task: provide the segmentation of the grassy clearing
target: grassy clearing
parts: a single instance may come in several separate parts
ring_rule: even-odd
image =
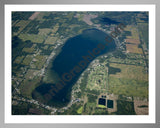
[[[53,35],[54,34],[58,31],[59,27],[59,26],[58,22],[54,27],[52,31]]]
[[[142,49],[137,47],[139,46],[138,45],[128,44],[126,44],[126,48],[128,52],[133,53],[143,54]]]
[[[15,59],[14,63],[18,64],[22,63],[21,62],[24,58],[24,56],[19,56]]]
[[[92,103],[96,103],[98,97],[97,96],[93,94],[94,95],[88,94],[87,95],[88,102]]]
[[[56,37],[50,37],[49,35],[47,39],[46,39],[44,44],[53,44],[51,45],[55,44],[58,38]]]
[[[27,20],[20,20],[16,25],[15,23],[15,27],[19,27],[18,31],[13,33],[13,35],[19,35],[17,34],[21,33],[21,31],[31,22]]]
[[[137,39],[126,39],[125,41],[128,43],[136,44],[140,44],[140,41]]]
[[[41,47],[45,50],[47,50],[48,49],[49,45],[44,45],[44,47]]]
[[[41,12],[40,12],[38,16],[37,15],[36,20],[42,21],[46,20],[42,18],[45,16],[47,16],[51,13]]]
[[[131,32],[131,36],[126,36],[127,39],[125,41],[128,43],[132,43],[130,44],[126,44],[126,48],[128,52],[133,53],[143,54],[142,49],[137,46],[140,44],[139,33],[136,27],[135,26],[127,25],[127,28],[126,26],[125,31],[130,31]]]
[[[59,27],[59,24],[58,23],[52,28],[54,29],[47,28],[39,29],[39,33],[38,34],[43,36],[47,36],[49,33],[51,36],[56,35],[54,34],[58,31]]]
[[[121,95],[130,96],[130,97],[132,96],[137,97],[148,98],[148,81],[142,81],[133,79],[117,78],[113,77],[109,77],[109,92],[117,95]]]
[[[29,18],[31,20],[37,19],[36,18],[39,14],[41,12],[36,12],[32,14]]]
[[[38,70],[29,69],[25,75],[24,78],[25,78],[23,82],[21,83],[20,87],[20,91],[22,95],[28,98],[32,98],[32,92],[40,83],[41,77],[37,75],[41,72]]]
[[[20,91],[22,95],[28,98],[32,98],[32,91],[38,86],[41,79],[41,77],[35,77],[31,80],[26,79],[21,83],[20,87]]]
[[[112,74],[109,76],[109,92],[118,95],[132,96],[137,97],[148,98],[148,74],[143,72],[144,68],[140,66],[129,65],[119,64],[115,64],[111,63],[110,66],[121,69],[121,71],[120,73]]]
[[[46,61],[47,57],[48,56],[43,56],[45,55],[41,56],[43,55],[38,55],[33,59],[33,63],[31,65],[32,68],[41,69]]]
[[[30,47],[32,48],[23,48],[23,50],[21,51],[28,53],[34,53],[34,49],[35,51],[34,47]]]
[[[96,103],[92,103],[88,102],[84,105],[83,111],[83,115],[93,115],[95,111],[96,105]]]
[[[131,31],[132,36],[129,36],[129,38],[135,39],[139,39],[139,36],[137,28],[133,26],[129,25],[127,25],[124,30],[127,31]]]
[[[80,14],[78,15],[77,13],[76,17],[78,18],[78,21],[82,21],[84,16],[84,14]]]
[[[104,109],[95,109],[95,113],[94,111],[93,115],[108,115],[108,111],[107,111]]]
[[[67,16],[66,14],[66,18],[69,20],[67,21],[71,21],[73,17],[74,13],[70,12]]]
[[[36,43],[43,43],[43,42],[45,38],[44,34],[42,37],[42,35],[34,34],[20,34],[19,37],[21,39],[24,41],[30,40],[31,42]]]
[[[30,65],[31,62],[33,58],[33,55],[27,55],[24,59],[22,63],[20,64],[25,65]]]
[[[27,79],[33,80],[32,79],[39,74],[39,70],[37,70],[29,69],[26,74],[25,77]]]
[[[143,58],[138,58],[138,57],[137,58],[134,58],[134,57],[131,59],[127,57],[126,59],[116,58],[115,57],[112,57],[109,60],[112,63],[128,64],[127,65],[131,65],[132,64],[132,65],[145,66],[146,64],[145,64],[145,61],[143,60]],[[140,54],[139,54],[140,55]],[[138,58],[138,59],[137,59]]]
[[[146,46],[145,48],[149,49],[148,48],[149,43],[148,34],[149,34],[148,29],[148,23],[138,23],[138,26],[140,37],[142,41]]]
[[[46,28],[42,28],[44,29],[39,29],[39,31],[38,35],[47,36],[50,32],[51,34],[52,29]]]
[[[137,46],[140,44],[139,34],[137,28],[133,26],[129,25],[127,25],[127,28],[126,26],[125,31],[130,31],[131,32],[131,36],[126,36],[127,39],[125,41],[128,43],[132,43],[130,44],[126,44],[126,48],[128,52],[133,53],[143,54],[142,49]]]
[[[148,74],[143,72],[144,68],[140,66],[130,65],[120,64],[110,63],[110,66],[113,67],[121,69],[121,72],[119,73],[113,74],[109,76],[119,78],[125,78],[132,79],[141,80],[148,81]]]
[[[106,67],[102,66],[97,67],[94,71],[92,71],[90,75],[89,73],[88,80],[87,88],[91,90],[97,90],[106,89],[107,81],[107,71]],[[104,70],[105,67],[106,70]]]
[[[106,108],[106,106],[104,105],[98,105],[99,108]]]
[[[81,106],[77,111],[78,114],[82,114],[83,110],[83,106]]]
[[[24,41],[29,40],[34,43],[43,43],[47,35],[51,34],[52,36],[57,32],[59,28],[59,24],[56,24],[53,29],[46,28],[40,29],[39,28],[39,33],[37,34],[25,34],[27,33],[23,34],[20,34],[19,37],[21,39]],[[53,44],[57,39],[57,37],[48,37],[46,41],[45,40],[45,44]]]

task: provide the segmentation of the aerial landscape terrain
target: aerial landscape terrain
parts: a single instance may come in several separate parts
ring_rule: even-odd
[[[106,12],[100,11],[69,11],[37,12],[21,12],[12,12],[12,115],[149,115],[149,109],[149,41],[148,37],[149,16],[149,12],[114,12],[110,11]]]

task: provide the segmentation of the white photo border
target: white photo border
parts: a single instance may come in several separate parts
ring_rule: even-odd
[[[155,19],[155,7],[157,7],[153,4],[147,5],[109,5],[105,4],[101,5],[88,5],[90,4],[84,5],[23,5],[17,5],[13,4],[15,5],[5,5],[5,49],[5,63],[4,61],[5,69],[5,108],[5,123],[154,123],[156,122],[155,115],[156,110],[155,109],[155,82],[156,78],[155,73]],[[11,115],[11,96],[12,98],[11,91],[11,38],[11,15],[12,11],[149,11],[149,115],[126,115],[128,116],[120,115],[97,115],[73,115],[75,116],[67,115],[27,115],[23,116],[19,115]]]

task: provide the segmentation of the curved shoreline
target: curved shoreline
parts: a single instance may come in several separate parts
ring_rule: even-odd
[[[36,99],[38,98],[40,102],[44,102],[46,104],[56,107],[56,106],[63,107],[70,103],[71,99],[72,86],[74,85],[79,78],[81,73],[83,73],[91,62],[93,60],[99,56],[107,52],[107,53],[114,50],[116,46],[114,40],[108,35],[102,31],[97,29],[88,29],[82,32],[84,32],[84,33],[72,38],[69,38],[64,45],[61,50],[61,53],[59,50],[59,54],[56,54],[53,59],[53,64],[52,66],[54,71],[58,73],[60,79],[58,83],[52,84],[54,83],[49,83],[47,84],[43,83],[39,86],[37,87],[33,93],[33,98]],[[73,53],[78,55],[74,61],[73,61],[70,57],[71,54],[71,57]],[[58,60],[60,56],[61,56],[62,61],[65,55],[69,60],[65,61],[67,60],[65,58],[64,63]],[[74,51],[67,52],[68,49],[71,46],[76,48],[72,50]],[[109,43],[104,40],[107,36],[111,39]],[[84,41],[88,41],[86,45],[85,43],[81,44],[81,40],[82,41]],[[76,39],[77,40],[79,41],[79,45],[75,44]],[[62,67],[65,66],[63,65],[71,67],[69,69],[66,67]],[[71,40],[74,40],[74,43],[72,42],[71,44]],[[79,46],[81,46],[80,51],[78,47]],[[74,66],[69,66],[70,63]],[[91,48],[89,44],[93,45]],[[39,99],[38,97],[40,97],[44,99]],[[66,51],[68,55],[69,56],[66,56]],[[97,40],[98,42],[94,41]],[[97,35],[99,34],[100,36]],[[77,50],[75,49],[78,48]],[[88,49],[85,48],[90,48]],[[71,61],[72,61],[74,62],[70,62]],[[70,40],[70,44],[69,43]]]

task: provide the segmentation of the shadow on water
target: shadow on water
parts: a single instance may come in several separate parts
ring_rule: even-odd
[[[60,81],[54,84],[50,84],[43,83],[34,90],[32,94],[33,98],[45,104],[46,104],[57,107],[63,107],[67,105],[70,101],[71,97],[71,91],[72,87],[79,77],[82,72],[87,68],[91,61],[95,59],[98,56],[111,51],[115,50],[116,46],[114,40],[111,41],[110,43],[105,40],[107,36],[109,39],[113,39],[112,38],[105,33],[97,29],[88,29],[83,31],[83,33],[77,36],[68,39],[62,49],[62,50],[52,63],[52,65],[51,69],[55,71],[58,75],[60,77]],[[105,46],[102,48],[96,48],[100,45],[98,44]],[[65,77],[66,79],[70,79],[71,80],[64,80],[64,75],[64,74],[68,74]],[[96,51],[96,54],[92,55],[94,50]],[[85,59],[85,64],[80,62],[84,61]],[[77,69],[75,70],[73,72],[73,69]]]

